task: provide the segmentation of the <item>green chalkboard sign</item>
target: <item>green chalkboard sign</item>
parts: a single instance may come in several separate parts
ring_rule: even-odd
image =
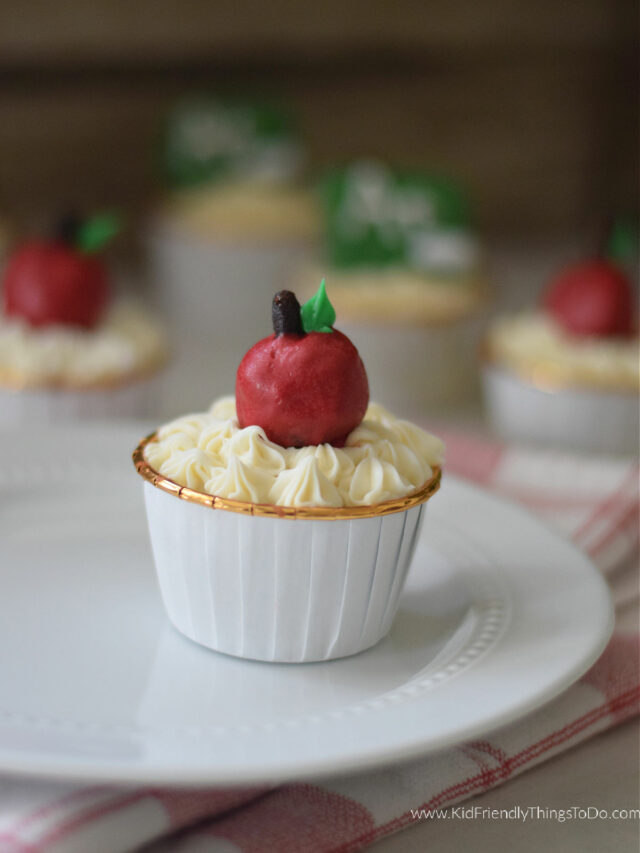
[[[236,177],[249,177],[254,176],[277,179],[292,177],[299,169],[302,158],[302,149],[296,125],[291,115],[284,110],[269,104],[225,99],[203,94],[190,97],[177,102],[166,118],[162,132],[160,156],[162,173],[166,182],[175,187],[191,187]]]
[[[431,258],[441,258],[446,264],[460,257],[461,252],[467,256],[471,236],[469,205],[464,191],[452,180],[415,171],[396,171],[377,161],[360,161],[341,169],[333,170],[322,180],[321,191],[326,220],[326,250],[329,263],[338,268],[405,266],[410,267],[429,267]]]

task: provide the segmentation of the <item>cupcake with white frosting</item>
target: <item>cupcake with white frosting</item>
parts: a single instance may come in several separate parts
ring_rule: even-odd
[[[295,662],[330,659],[355,653],[376,644],[390,629],[423,518],[426,501],[438,489],[443,452],[442,441],[369,401],[368,379],[357,350],[333,325],[335,315],[323,288],[301,309],[292,293],[282,290],[273,301],[274,334],[251,347],[238,368],[235,397],[220,398],[207,411],[178,418],[143,441],[134,454],[135,467],[145,480],[145,496],[155,562],[165,606],[173,625],[192,639],[217,651],[260,660]]]
[[[75,217],[65,219],[52,239],[27,242],[15,248],[10,255],[3,276],[0,321],[0,423],[17,423],[35,418],[47,422],[71,419],[147,415],[153,379],[167,356],[163,328],[143,307],[128,299],[117,299],[112,296],[108,272],[101,256],[102,248],[118,227],[114,217],[106,215],[83,221]]]
[[[496,429],[506,438],[537,441],[592,451],[638,454],[640,386],[640,345],[634,293],[628,275],[613,262],[604,258],[596,258],[573,265],[562,271],[551,283],[538,308],[498,317],[490,327],[484,346],[484,383],[489,412]]]
[[[327,174],[321,186],[324,233],[322,268],[329,268],[332,296],[343,325],[367,361],[373,377],[373,392],[382,402],[405,413],[419,414],[434,406],[443,407],[461,402],[473,389],[476,345],[481,312],[487,297],[480,246],[471,224],[468,200],[462,188],[451,180],[422,172],[394,169],[376,161],[358,161]],[[302,274],[302,287],[308,290],[317,279],[317,271],[312,267]]]
[[[265,311],[278,284],[307,257],[316,240],[317,216],[314,196],[302,180],[305,158],[301,139],[292,117],[281,109],[268,104],[199,95],[179,101],[166,118],[161,147],[161,166],[167,192],[150,225],[148,242],[151,276],[161,307],[172,320],[177,356],[168,387],[167,409],[178,410],[198,404],[190,381],[200,352],[216,358],[205,359],[209,376],[196,377],[196,386],[211,378],[223,388],[233,383],[237,347],[247,347],[261,332],[255,305],[262,301]],[[238,314],[244,317],[242,325],[237,323]]]

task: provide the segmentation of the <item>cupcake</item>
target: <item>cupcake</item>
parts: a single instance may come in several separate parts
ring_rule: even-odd
[[[468,202],[461,188],[451,181],[417,172],[393,170],[377,162],[361,161],[327,175],[321,189],[325,229],[323,267],[329,266],[333,300],[344,327],[363,355],[373,377],[372,393],[385,404],[410,414],[419,414],[434,406],[445,407],[461,401],[473,391],[475,359],[480,314],[486,298],[478,240],[471,229]],[[301,287],[306,290],[318,275],[312,267],[302,275]]]
[[[0,322],[0,423],[18,423],[36,419],[46,422],[74,419],[145,415],[153,386],[152,379],[165,359],[164,337],[161,328],[142,307],[128,300],[112,298],[107,270],[100,252],[119,227],[114,216],[103,215],[82,221],[74,216],[65,219],[52,239],[27,242],[14,249],[4,270]]]
[[[261,299],[266,311],[279,282],[307,257],[317,232],[315,200],[300,178],[304,164],[303,147],[291,116],[271,105],[201,96],[179,102],[167,119],[162,141],[161,164],[168,192],[149,229],[149,253],[152,279],[162,308],[170,318],[175,335],[177,358],[169,376],[167,410],[178,410],[198,404],[196,387],[212,379],[223,388],[233,383],[237,346],[247,347],[261,332],[255,303]],[[207,373],[193,381],[194,365],[203,363],[199,356],[206,354]]]
[[[220,398],[207,411],[178,418],[141,442],[134,454],[135,467],[143,479],[153,553],[163,599],[170,621],[185,635],[204,646],[232,655],[265,661],[294,662],[327,660],[357,653],[379,642],[391,626],[422,522],[426,501],[438,489],[443,450],[441,441],[369,400],[368,380],[362,361],[350,340],[332,326],[336,316],[323,288],[301,308],[292,292],[280,291],[273,300],[274,334],[258,342],[244,355],[237,372],[235,397]]]
[[[530,440],[590,451],[637,454],[639,429],[640,353],[633,289],[626,273],[610,260],[598,258],[576,264],[561,272],[550,285],[537,309],[497,318],[490,328],[485,344],[484,386],[489,413],[496,430],[507,439]]]

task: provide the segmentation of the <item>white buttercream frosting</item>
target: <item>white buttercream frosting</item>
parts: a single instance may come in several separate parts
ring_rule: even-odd
[[[146,459],[155,470],[181,485],[224,498],[291,507],[321,506],[332,507],[369,505],[408,495],[426,483],[433,476],[433,467],[442,463],[444,448],[442,441],[409,422],[398,419],[378,404],[370,403],[363,421],[349,436],[344,447],[336,448],[327,444],[297,448],[284,448],[270,441],[259,426],[249,426],[241,429],[237,422],[233,397],[226,397],[216,401],[208,412],[188,415],[159,428],[157,440],[148,444],[145,453]]]
[[[165,335],[160,325],[145,309],[133,302],[123,300],[114,304],[102,322],[94,329],[86,330],[69,326],[56,325],[34,328],[16,318],[0,317],[0,383],[22,388],[54,386],[75,387],[97,387],[123,381],[146,373],[158,366],[165,357]]]
[[[494,322],[488,337],[489,354],[492,360],[517,371],[524,371],[535,381],[538,376],[541,382],[547,379],[572,384],[608,388],[626,388],[630,390],[638,390],[640,386],[640,346],[638,338],[602,338],[569,336],[552,319],[541,313],[523,313],[499,318]]]

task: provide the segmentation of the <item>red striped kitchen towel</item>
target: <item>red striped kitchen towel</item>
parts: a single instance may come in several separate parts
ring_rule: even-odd
[[[624,461],[502,446],[460,434],[448,434],[447,470],[467,477],[496,492],[520,502],[564,532],[591,555],[610,581],[617,612],[616,630],[604,654],[582,679],[540,711],[487,737],[411,763],[315,784],[303,782],[276,787],[220,790],[122,789],[110,786],[83,786],[32,780],[0,779],[0,852],[9,853],[69,852],[115,853],[134,850],[147,843],[151,852],[261,851],[352,851],[412,824],[412,810],[444,808],[493,787],[584,740],[640,712],[640,646],[638,628],[638,464]]]

